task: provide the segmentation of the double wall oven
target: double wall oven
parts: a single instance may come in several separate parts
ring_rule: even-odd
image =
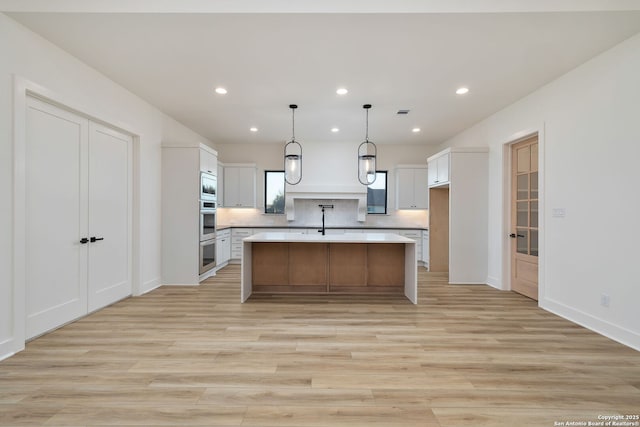
[[[217,179],[215,175],[205,172],[201,172],[200,189],[200,218],[199,225],[200,229],[199,272],[201,274],[208,272],[216,266],[216,219],[217,197]]]

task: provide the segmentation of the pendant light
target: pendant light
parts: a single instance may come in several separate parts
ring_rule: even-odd
[[[295,139],[295,109],[297,109],[297,105],[293,104],[289,105],[289,107],[292,111],[292,139],[286,143],[284,150],[284,160],[285,180],[286,184],[295,185],[301,182],[302,176],[302,147]],[[297,154],[286,151],[288,150],[295,149],[296,144],[297,145],[299,153]]]
[[[368,114],[372,104],[366,104],[362,106],[366,111],[366,134],[365,141],[360,144],[358,148],[358,179],[361,184],[369,186],[376,181],[376,168],[377,148],[375,144],[368,140]]]

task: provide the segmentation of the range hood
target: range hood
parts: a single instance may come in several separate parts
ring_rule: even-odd
[[[341,143],[333,142],[328,143],[308,142],[302,144],[303,148],[302,171],[302,181],[296,185],[286,185],[285,192],[285,210],[288,221],[293,221],[295,217],[294,199],[341,200],[357,200],[357,221],[365,222],[367,209],[367,187],[359,183],[357,175],[357,152],[358,142]]]
[[[295,199],[302,199],[335,200],[357,200],[357,221],[362,222],[366,221],[367,205],[367,187],[359,184],[355,185],[315,184],[303,185],[305,184],[300,184],[293,186],[287,185],[285,196],[285,209],[287,220],[292,222],[295,218]]]

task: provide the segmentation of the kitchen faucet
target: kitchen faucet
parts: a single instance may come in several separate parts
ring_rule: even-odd
[[[319,204],[318,206],[322,208],[322,229],[320,230],[316,230],[321,233],[322,233],[323,237],[325,234],[325,209],[333,209],[335,205],[331,204],[332,205]]]

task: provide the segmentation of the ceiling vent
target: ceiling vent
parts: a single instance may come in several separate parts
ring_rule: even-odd
[[[397,115],[407,115],[410,111],[411,110],[405,109],[401,109],[397,111]]]

